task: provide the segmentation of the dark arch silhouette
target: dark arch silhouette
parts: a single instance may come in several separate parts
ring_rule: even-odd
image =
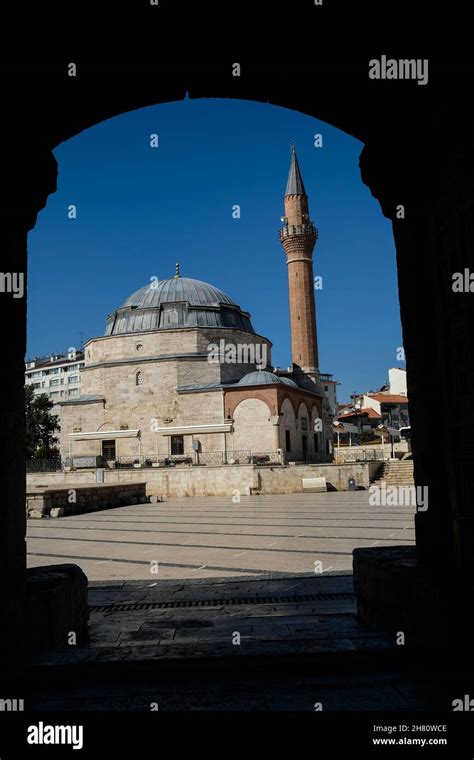
[[[426,89],[413,83],[369,81],[366,67],[336,64],[320,68],[279,64],[249,65],[240,81],[233,80],[226,65],[126,67],[112,64],[83,67],[76,82],[68,81],[64,64],[43,67],[41,87],[36,86],[38,70],[11,66],[5,78],[2,127],[2,197],[3,270],[13,272],[27,272],[27,234],[56,186],[57,166],[51,151],[60,143],[107,118],[141,107],[191,97],[234,97],[278,105],[311,115],[349,133],[365,144],[360,158],[361,178],[379,202],[384,215],[392,221],[396,248],[401,317],[408,376],[415,482],[429,488],[429,509],[416,518],[417,564],[413,564],[411,579],[423,574],[434,595],[449,609],[451,622],[462,619],[462,595],[474,571],[474,510],[472,506],[472,405],[467,404],[474,374],[472,343],[474,308],[471,294],[455,297],[450,286],[451,273],[473,265],[474,177],[473,115],[460,92],[469,92],[472,84],[462,70],[452,71],[433,64],[434,80]],[[7,475],[2,482],[0,499],[0,584],[8,630],[1,629],[11,651],[20,646],[26,618],[25,575],[25,514],[23,381],[26,328],[26,299],[2,300],[8,314],[1,324],[4,331],[2,366],[3,393],[0,399],[0,414],[9,445],[3,464]],[[358,588],[361,611],[371,606],[362,586]],[[356,582],[360,566],[370,562],[366,554],[356,557]],[[433,409],[436,413],[437,436],[432,435]],[[386,567],[398,557],[382,558]],[[32,127],[31,113],[39,115]],[[373,551],[375,573],[378,551]],[[391,606],[389,596],[380,605]]]

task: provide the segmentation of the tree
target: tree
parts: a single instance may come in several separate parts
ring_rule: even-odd
[[[54,405],[45,393],[35,396],[32,385],[26,385],[25,391],[26,435],[26,453],[27,459],[47,459],[57,457],[59,453],[56,447],[59,439],[53,434],[60,429],[59,416],[51,414],[51,410]]]

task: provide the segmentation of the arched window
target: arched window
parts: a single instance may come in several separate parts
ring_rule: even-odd
[[[143,376],[141,371],[137,371],[135,377],[135,382],[137,386],[139,386],[143,384]]]

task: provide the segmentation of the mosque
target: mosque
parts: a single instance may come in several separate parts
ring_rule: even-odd
[[[279,237],[286,256],[288,272],[292,365],[284,371],[271,367],[271,341],[254,330],[250,314],[216,286],[180,275],[179,264],[173,277],[160,281],[154,280],[129,296],[107,319],[105,336],[90,339],[84,346],[85,364],[81,373],[81,396],[60,403],[61,449],[62,458],[102,457],[110,466],[126,462],[162,465],[181,462],[203,463],[244,463],[257,460],[327,462],[332,460],[332,414],[320,378],[318,352],[312,256],[319,232],[309,217],[309,206],[294,146],[284,200],[285,215]]]

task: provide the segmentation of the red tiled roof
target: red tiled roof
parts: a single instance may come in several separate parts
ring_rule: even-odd
[[[353,417],[358,417],[366,414],[369,419],[380,419],[381,415],[372,408],[370,407],[366,407],[361,410],[339,415],[338,418],[339,421],[343,421],[346,419]]]
[[[408,403],[408,397],[396,394],[374,393],[376,394],[368,394],[369,397],[372,398],[381,403],[391,403],[395,404],[404,403]]]

